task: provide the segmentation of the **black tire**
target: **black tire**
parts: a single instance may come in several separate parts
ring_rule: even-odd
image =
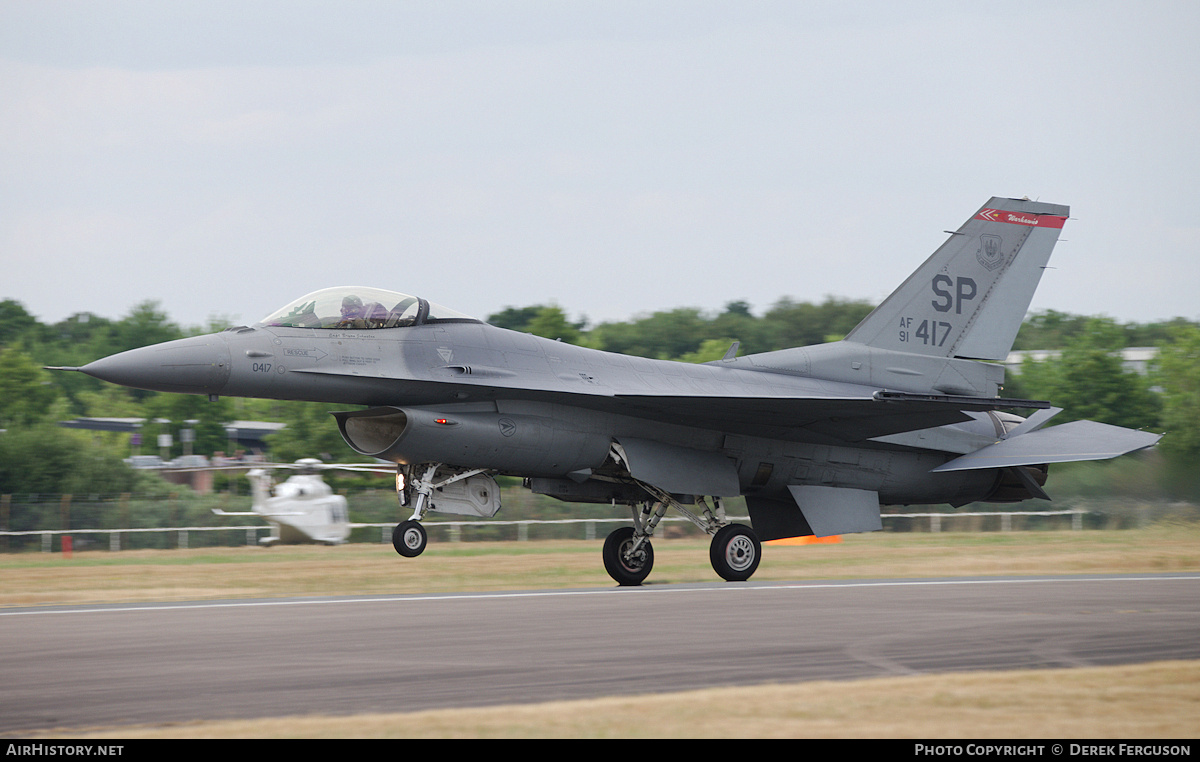
[[[710,547],[710,561],[717,574],[727,581],[744,581],[750,578],[756,570],[761,559],[761,545],[754,532],[747,526],[736,524],[730,524],[717,531],[712,540]]]
[[[649,574],[653,566],[653,550],[650,541],[643,542],[636,557],[628,560],[624,558],[625,553],[634,541],[634,531],[632,527],[621,527],[608,534],[603,547],[603,558],[606,571],[621,586],[636,586],[641,584]]]
[[[419,555],[425,550],[427,543],[427,534],[425,529],[418,521],[410,519],[398,524],[393,532],[392,540],[396,552],[405,557],[415,557]]]

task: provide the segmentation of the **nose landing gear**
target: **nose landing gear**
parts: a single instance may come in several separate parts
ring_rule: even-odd
[[[393,545],[397,553],[405,557],[415,557],[419,555],[425,550],[427,543],[427,535],[426,531],[419,521],[410,519],[398,524],[393,531],[392,536]]]

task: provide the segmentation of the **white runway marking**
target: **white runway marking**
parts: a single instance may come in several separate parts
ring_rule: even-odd
[[[715,583],[710,586],[653,586],[583,590],[559,590],[436,594],[432,595],[415,594],[388,596],[297,599],[277,599],[172,603],[148,603],[141,604],[63,608],[0,610],[0,616],[31,616],[38,615],[190,610],[212,608],[246,608],[280,606],[305,606],[377,603],[407,603],[437,601],[462,601],[614,595],[752,592],[760,591],[939,586],[1035,584],[1053,582],[1060,583],[1200,581],[1200,575],[1167,575],[1158,576],[1055,577],[905,580],[886,580],[729,584]]]

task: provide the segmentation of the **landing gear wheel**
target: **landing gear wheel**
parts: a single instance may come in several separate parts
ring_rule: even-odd
[[[392,540],[396,552],[405,557],[415,557],[419,555],[425,550],[427,542],[427,534],[420,522],[410,519],[399,524],[393,531]]]
[[[712,540],[710,547],[710,561],[717,574],[727,581],[744,581],[750,578],[756,570],[761,557],[761,545],[754,532],[747,526],[736,524],[730,524],[717,531]]]
[[[644,541],[634,556],[626,558],[628,551],[634,543],[634,531],[632,527],[621,527],[608,534],[603,547],[603,558],[606,571],[621,586],[639,586],[649,574],[653,566],[653,550],[649,541]]]

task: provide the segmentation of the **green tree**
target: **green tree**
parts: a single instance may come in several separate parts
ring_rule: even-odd
[[[1046,310],[1028,316],[1023,322],[1014,343],[1014,350],[1033,350],[1060,349],[1087,331],[1087,324],[1090,318],[1050,310]]]
[[[1160,352],[1151,376],[1162,389],[1162,405],[1161,424],[1167,435],[1161,444],[1165,452],[1192,462],[1200,458],[1200,327],[1193,324],[1178,324],[1173,329],[1170,341],[1160,346]]]
[[[804,301],[799,303],[787,298],[780,299],[763,317],[769,327],[773,343],[772,350],[825,343],[830,336],[843,336],[855,327],[874,307],[870,302],[856,301],[827,297],[819,306]]]
[[[148,416],[145,403],[136,399],[129,388],[113,384],[102,384],[98,390],[83,390],[76,395],[77,415],[88,417],[141,418]]]
[[[580,328],[570,322],[561,308],[555,305],[541,307],[532,319],[525,325],[524,330],[535,335],[551,339],[560,339],[566,343],[579,344],[582,336]]]
[[[697,351],[683,355],[679,360],[692,363],[705,363],[722,359],[732,344],[734,340],[722,339],[708,339],[703,341]]]
[[[527,332],[526,326],[537,317],[541,310],[545,309],[547,305],[534,305],[521,308],[507,307],[500,312],[490,315],[486,322],[494,326],[516,331]]]
[[[77,494],[110,494],[130,491],[135,476],[114,449],[97,445],[96,439],[83,432],[70,431],[51,424],[38,425],[0,434],[0,493]]]
[[[752,315],[748,304],[743,301],[735,301],[727,304],[724,311],[711,321],[706,340],[719,339],[726,344],[716,359],[722,357],[734,339],[740,343],[739,354],[750,354],[767,351],[778,348],[772,343],[767,322]]]
[[[17,347],[0,348],[0,428],[12,426],[27,426],[44,419],[50,411],[51,406],[58,395],[58,389],[53,384],[47,372],[42,370],[31,358]]]
[[[228,435],[223,425],[231,419],[233,406],[228,397],[212,401],[203,396],[186,394],[160,394],[148,400],[144,407],[145,417],[166,419],[171,422],[163,433],[171,433],[173,441],[171,456],[184,454],[186,447],[183,438],[183,430],[191,430],[194,438],[191,448],[192,454],[210,455],[217,451],[225,451],[228,447]]]
[[[180,338],[185,336],[179,326],[171,322],[165,312],[161,310],[158,301],[144,301],[134,307],[128,315],[113,326],[113,337],[117,352],[164,342]]]
[[[507,307],[502,311],[489,316],[487,322],[494,326],[541,336],[546,338],[557,339],[576,344],[580,343],[586,323],[586,319],[571,323],[562,307],[552,303],[548,305],[535,305],[521,308]]]
[[[1020,376],[1010,382],[1006,392],[1014,396],[1046,399],[1063,408],[1064,412],[1055,418],[1055,423],[1086,419],[1137,429],[1157,426],[1159,417],[1160,401],[1151,389],[1148,379],[1124,367],[1120,352],[1125,346],[1123,328],[1109,318],[1090,318],[1083,330],[1070,339],[1059,357],[1039,362],[1026,361]]]
[[[266,438],[273,460],[288,462],[303,458],[315,457],[327,462],[350,462],[361,459],[343,440],[331,412],[346,410],[348,406],[343,404],[308,402],[294,402],[281,407],[279,419],[286,424],[286,428]]]
[[[697,308],[678,308],[670,311],[661,311],[623,323],[603,323],[592,330],[589,345],[603,350],[658,359],[673,359],[695,351],[706,338],[710,338],[708,322]]]
[[[34,332],[38,331],[41,325],[37,319],[26,311],[23,305],[13,299],[6,299],[0,302],[0,346],[6,346],[21,340],[28,340]]]

